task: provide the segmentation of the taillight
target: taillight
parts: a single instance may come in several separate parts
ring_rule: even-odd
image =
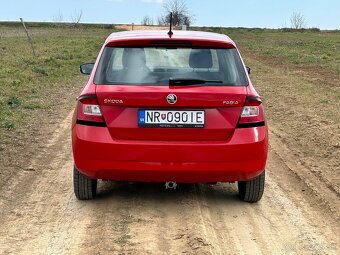
[[[85,95],[80,97],[79,98],[77,104],[77,124],[96,126],[106,126],[105,121],[104,121],[100,107],[98,103],[96,95]]]
[[[237,127],[241,128],[242,127],[249,127],[264,126],[264,114],[262,102],[260,98],[256,97],[247,97],[241,113],[241,114]]]

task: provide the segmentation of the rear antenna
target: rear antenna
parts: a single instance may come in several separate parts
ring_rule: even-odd
[[[170,28],[168,34],[169,37],[171,38],[173,34],[172,29],[172,19],[173,15],[171,11],[170,13]]]

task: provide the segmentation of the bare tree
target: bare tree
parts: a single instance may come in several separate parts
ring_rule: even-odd
[[[304,15],[299,12],[294,12],[291,17],[290,20],[291,24],[291,28],[296,29],[300,29],[304,27],[305,27],[306,23],[305,25],[305,19]]]
[[[190,26],[192,23],[194,19],[194,15],[190,14],[186,3],[185,0],[168,0],[164,3],[163,7],[165,11],[164,15],[158,18],[158,23],[164,25],[168,25],[170,22],[170,13],[172,12],[173,17],[172,21],[172,25],[176,26],[185,25]]]
[[[145,16],[142,18],[141,25],[147,25],[148,23],[148,16]]]
[[[54,25],[55,25],[57,26],[62,24],[63,20],[63,15],[59,9],[58,14],[53,17]]]
[[[157,24],[160,26],[162,26],[166,24],[166,21],[164,17],[162,16],[158,17],[157,18]]]
[[[63,22],[63,15],[60,10],[59,10],[57,14],[53,17],[53,21],[56,23],[60,23]]]
[[[149,26],[147,25],[153,25],[153,18],[149,16],[144,16],[141,23],[143,25]]]
[[[78,11],[76,8],[73,13],[72,15],[71,13],[71,18],[72,22],[75,26],[79,24],[81,20],[83,13],[83,11],[82,10]]]

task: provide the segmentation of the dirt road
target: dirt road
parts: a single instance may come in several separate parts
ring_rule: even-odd
[[[14,174],[0,187],[0,254],[298,254],[340,254],[339,193],[326,178],[338,179],[337,167],[339,156],[327,159],[328,168],[320,175],[310,170],[308,163],[303,165],[299,159],[303,156],[294,151],[298,146],[284,136],[277,123],[270,124],[270,144],[265,193],[261,201],[255,205],[238,201],[236,184],[221,184],[214,186],[198,185],[179,185],[177,190],[165,190],[163,184],[100,182],[98,197],[92,201],[77,201],[73,193],[72,182],[72,159],[70,137],[71,110],[74,102],[69,101],[58,115],[48,116],[54,121],[47,123],[42,123],[44,127],[25,148],[20,150],[21,154],[10,159]],[[273,83],[268,77],[273,73],[266,67],[261,67],[264,75],[261,83]],[[267,98],[276,93],[267,89]],[[278,73],[278,77],[288,77]],[[279,103],[272,103],[271,108]],[[326,174],[333,170],[333,175]],[[324,164],[321,158],[318,163]],[[13,155],[17,151],[13,147]],[[261,66],[254,62],[254,66]]]
[[[1,211],[0,246],[0,254],[192,254],[339,254],[339,226],[337,212],[331,210],[324,204],[320,204],[312,189],[305,184],[292,170],[295,166],[286,164],[278,150],[282,146],[271,131],[271,145],[267,169],[268,174],[265,195],[259,204],[249,204],[239,201],[235,184],[226,184],[214,186],[198,185],[180,185],[176,191],[165,190],[162,184],[101,183],[97,199],[85,202],[77,201],[73,194],[71,173],[72,164],[69,129],[71,113],[59,125],[55,125],[55,131],[49,138],[48,142],[37,156],[32,159],[26,170],[19,173],[17,178],[2,188],[0,204]]]

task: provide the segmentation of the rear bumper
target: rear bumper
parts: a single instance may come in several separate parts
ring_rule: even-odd
[[[90,178],[114,180],[156,182],[171,181],[191,183],[198,182],[218,182],[248,180],[252,179],[259,175],[265,168],[267,156],[268,140],[267,128],[263,126],[259,127],[236,129],[230,140],[226,142],[204,141],[187,142],[118,140],[113,140],[107,128],[75,124],[72,130],[72,141],[75,166],[81,172]]]

